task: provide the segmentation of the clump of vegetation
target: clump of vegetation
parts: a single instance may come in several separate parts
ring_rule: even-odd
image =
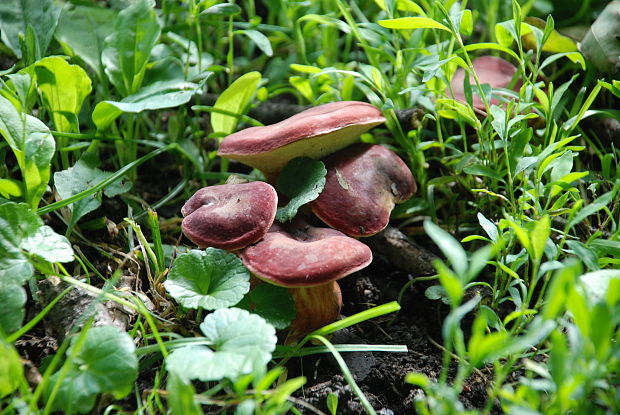
[[[330,0],[318,2],[273,1],[5,0],[0,6],[0,407],[3,413],[162,413],[187,414],[375,413],[393,408],[425,414],[556,413],[620,413],[620,150],[620,80],[619,1],[496,0],[492,1]],[[354,100],[378,113],[353,148],[389,153],[413,173],[418,192],[405,201],[416,186],[410,179],[406,190],[383,186],[400,242],[386,250],[371,241],[377,266],[364,274],[371,285],[366,298],[345,291],[344,317],[317,329],[296,330],[305,308],[294,304],[299,294],[280,285],[257,284],[232,244],[213,247],[195,208],[180,209],[198,191],[213,199],[226,182],[244,181],[274,196],[250,245],[263,238],[273,220],[297,223],[302,215],[319,225],[321,193],[330,186],[347,190],[361,174],[345,179],[341,160],[324,159],[338,167],[331,174],[316,160],[289,157],[282,165],[237,163],[238,155],[218,151],[223,139],[250,127],[271,125],[322,104]],[[407,362],[398,384],[376,386],[351,364],[356,353],[392,353],[394,363]],[[395,325],[426,335],[440,357],[424,368],[409,363],[431,352],[389,340]],[[346,386],[319,395],[313,382],[325,375],[341,377]],[[413,303],[421,303],[440,319],[440,328],[410,312]],[[393,253],[417,242],[423,255],[394,260]],[[318,355],[336,363],[308,369],[307,362]],[[398,290],[384,288],[394,272],[399,272]],[[274,191],[270,182],[291,202],[276,204]],[[319,159],[330,153],[308,146],[309,156]],[[430,274],[414,272],[435,257]],[[317,254],[327,264],[334,252]],[[385,400],[392,389],[399,394],[393,402]],[[357,332],[344,343],[338,335]],[[335,208],[346,220],[348,208]],[[376,169],[391,177],[383,163]]]

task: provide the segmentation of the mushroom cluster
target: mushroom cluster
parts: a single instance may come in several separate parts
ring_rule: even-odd
[[[228,136],[221,143],[218,154],[241,162],[262,171],[271,182],[288,162],[298,157],[309,157],[323,160],[327,170],[326,182],[322,192],[310,205],[311,211],[329,227],[315,227],[299,215],[288,223],[274,223],[278,202],[277,191],[267,182],[256,182],[210,186],[199,190],[184,204],[182,228],[187,237],[201,247],[213,247],[235,252],[254,276],[264,281],[288,288],[296,303],[297,316],[292,324],[289,336],[300,336],[336,320],[343,304],[337,280],[367,266],[373,260],[370,248],[355,238],[376,234],[387,226],[394,205],[407,200],[416,190],[415,182],[406,164],[392,151],[382,146],[355,142],[361,133],[385,121],[380,111],[369,103],[346,101],[322,105],[302,112],[273,125],[249,128]]]

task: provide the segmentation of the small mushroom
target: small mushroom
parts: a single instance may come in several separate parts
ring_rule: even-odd
[[[517,71],[516,67],[510,63],[500,58],[493,56],[482,56],[472,60],[472,65],[481,84],[488,84],[493,88],[508,88],[513,78]],[[463,68],[458,68],[451,80],[450,84],[454,95],[454,98],[459,101],[466,102],[464,90],[464,82],[465,72]],[[484,111],[485,107],[479,95],[474,94],[472,98],[474,108]],[[496,98],[490,99],[489,105],[497,105],[500,101]],[[472,90],[477,91],[473,77],[470,75],[470,82],[472,86]],[[514,90],[518,90],[522,84],[519,79],[514,86]]]
[[[385,228],[389,222],[390,214],[395,205],[408,199],[416,190],[416,185],[410,170],[406,165],[395,153],[383,146],[357,143],[325,158],[324,162],[327,169],[326,183],[322,192],[310,205],[314,213],[326,224],[350,236],[361,237],[373,235]]]
[[[372,261],[372,253],[368,246],[333,229],[312,227],[298,218],[286,225],[275,223],[261,241],[242,250],[240,256],[245,266],[257,277],[273,284],[289,288],[296,304],[297,316],[291,327],[291,336],[303,335],[336,320],[342,305],[341,295],[337,280],[365,267]]]
[[[236,250],[258,241],[265,235],[274,221],[277,208],[277,195],[275,189],[269,184],[262,182],[252,182],[248,183],[226,184],[206,187],[199,190],[184,204],[181,211],[184,218],[182,222],[182,230],[186,236],[200,247],[213,247],[228,250]]]
[[[279,172],[292,158],[304,156],[318,159],[350,145],[364,132],[376,125],[383,123],[385,119],[377,108],[367,103],[354,101],[343,101],[326,104],[311,108],[273,125],[247,128],[224,138],[219,147],[218,155],[236,160],[260,170],[268,175]]]

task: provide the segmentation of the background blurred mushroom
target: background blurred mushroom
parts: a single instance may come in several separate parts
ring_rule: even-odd
[[[383,146],[357,143],[324,158],[324,162],[327,169],[326,183],[320,196],[310,203],[313,212],[328,225],[351,236],[361,237],[373,235],[385,228],[389,222],[390,214],[395,205],[410,198],[417,188],[410,170],[406,165],[395,153]]]
[[[268,175],[279,172],[292,158],[304,156],[317,159],[332,153],[349,145],[358,139],[359,135],[376,125],[383,123],[385,119],[377,108],[367,103],[354,101],[343,101],[325,104],[303,111],[281,122],[267,126],[251,127],[228,136],[220,144],[218,155],[236,160],[258,169]]]
[[[342,303],[341,295],[337,280],[365,267],[372,261],[372,252],[368,246],[333,229],[312,227],[298,218],[289,224],[284,225],[275,223],[261,241],[240,251],[240,256],[245,266],[260,279],[289,289],[296,303],[297,315],[291,326],[289,338],[295,338],[335,321],[339,314]]]
[[[472,60],[472,65],[477,76],[481,84],[488,84],[494,89],[501,88],[505,89],[509,87],[517,71],[516,67],[510,63],[498,57],[492,56],[482,56]],[[464,69],[459,67],[451,79],[450,84],[455,99],[465,103],[467,102],[464,90],[464,83],[465,73]],[[479,95],[473,77],[470,75],[470,83],[472,87],[472,100],[474,108],[484,111],[485,107]],[[491,98],[488,105],[496,105],[501,101],[497,98]],[[512,89],[518,91],[521,85],[521,80],[518,79]]]
[[[216,185],[203,188],[198,191],[186,202],[181,211],[184,218],[182,222],[182,230],[186,236],[200,247],[213,247],[228,250],[234,250],[242,248],[261,239],[267,232],[274,221],[277,208],[277,195],[275,189],[267,183],[261,182],[251,182],[249,183]]]

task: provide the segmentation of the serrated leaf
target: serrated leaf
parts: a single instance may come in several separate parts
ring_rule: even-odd
[[[212,310],[225,307],[229,307],[238,303],[249,290],[250,284],[250,277],[249,272],[243,265],[240,259],[235,255],[216,248],[208,248],[204,251],[193,250],[179,256],[175,261],[164,285],[169,294],[178,302],[186,308],[201,308]]]
[[[90,188],[106,179],[112,175],[112,173],[102,171],[97,168],[99,161],[93,154],[85,153],[79,161],[72,167],[66,170],[61,171],[54,173],[54,183],[58,194],[61,200],[66,199]],[[97,209],[101,204],[101,193],[96,193],[77,201],[68,206],[71,216],[69,223],[71,229],[84,215]],[[118,194],[128,191],[132,184],[118,180],[106,188],[104,192],[108,197],[112,197]]]
[[[105,39],[102,60],[107,75],[112,83],[124,97],[136,93],[141,87],[147,64],[150,58],[151,52],[160,34],[161,28],[153,7],[154,0],[137,0],[119,13],[114,25],[114,31]]]
[[[244,74],[232,83],[218,98],[214,106],[215,109],[219,109],[236,114],[242,114],[243,110],[246,108],[255,92],[262,78],[259,72],[254,71]],[[215,112],[211,114],[211,125],[214,132],[229,134],[233,132],[237,124],[237,119],[236,117]]]
[[[0,280],[6,283],[21,285],[31,277],[34,270],[25,254],[36,255],[51,262],[68,262],[73,260],[73,251],[68,240],[62,236],[55,233],[48,227],[43,225],[42,220],[24,204],[19,204],[12,202],[0,204]]]
[[[280,174],[277,181],[276,186],[278,190],[290,198],[289,204],[277,210],[276,219],[281,222],[291,221],[301,206],[316,199],[323,189],[325,184],[327,171],[323,162],[305,157],[300,157],[292,160],[286,165]]]
[[[68,54],[79,57],[94,71],[101,77],[103,76],[103,67],[101,63],[101,55],[104,48],[104,39],[114,31],[114,25],[110,24],[116,19],[118,12],[112,9],[103,7],[92,7],[76,5],[72,8],[65,7],[62,12],[54,35],[57,41],[63,46],[63,50]]]
[[[52,410],[71,412],[71,410],[83,413],[89,412],[93,407],[96,396],[100,393],[113,393],[118,400],[129,393],[138,374],[138,362],[135,352],[135,346],[131,337],[114,326],[101,326],[89,329],[79,350],[73,355],[73,349],[77,347],[80,336],[74,337],[71,345],[67,352],[67,356],[73,356],[72,361],[66,361],[70,366],[52,405]],[[61,370],[52,375],[46,389],[45,394],[49,396],[60,376]]]
[[[0,338],[0,399],[14,392],[24,380],[23,377],[23,368],[20,357],[14,347]]]
[[[84,100],[90,93],[92,89],[92,82],[84,70],[77,65],[70,65],[63,56],[51,56],[38,61],[34,66],[37,85],[40,94],[46,107],[51,113],[56,130],[63,132],[79,132],[78,125],[78,116]]]
[[[237,307],[248,310],[264,318],[266,321],[277,329],[283,329],[289,326],[296,314],[295,304],[293,299],[287,288],[276,286],[272,284],[260,284],[251,290]]]
[[[25,37],[30,26],[36,36],[36,44],[35,46],[39,53],[37,59],[44,56],[58,22],[59,15],[61,10],[52,0],[3,0],[0,4],[0,38],[4,44],[8,46],[11,50],[18,58],[22,59],[22,50],[20,44],[20,36]]]
[[[274,328],[259,316],[238,308],[218,309],[206,317],[200,327],[214,350],[200,346],[189,346],[174,350],[166,360],[168,370],[175,373],[184,379],[190,380],[213,381],[225,378],[234,379],[243,374],[251,373],[256,366],[264,367],[269,361],[277,341]]]

